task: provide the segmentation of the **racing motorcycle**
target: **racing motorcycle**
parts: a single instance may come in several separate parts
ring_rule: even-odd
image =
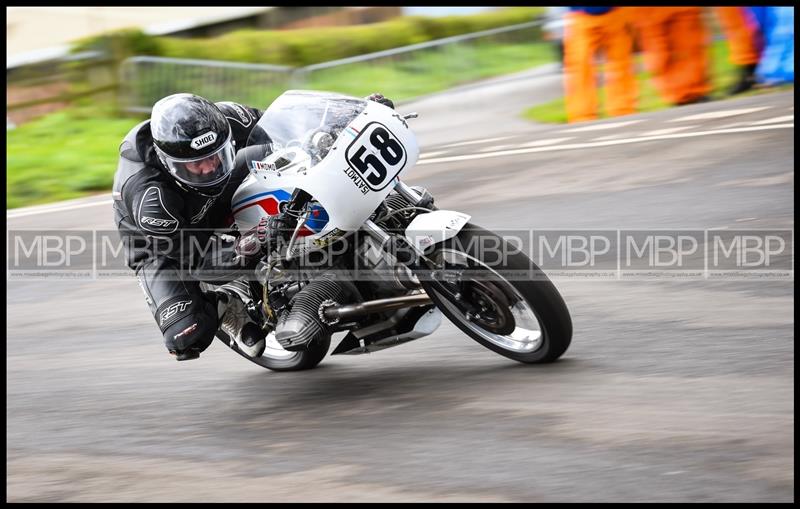
[[[251,171],[233,195],[232,213],[239,232],[255,228],[264,216],[279,214],[290,223],[283,241],[261,260],[250,283],[252,290],[247,310],[267,334],[266,348],[260,357],[250,357],[222,332],[217,337],[239,354],[263,367],[280,372],[313,368],[327,355],[334,332],[346,332],[331,355],[372,353],[432,334],[440,326],[443,314],[469,337],[492,351],[522,363],[554,362],[569,348],[573,328],[567,307],[554,285],[520,249],[498,235],[470,223],[469,214],[437,208],[428,190],[408,186],[401,179],[418,161],[419,148],[408,122],[418,114],[403,115],[377,102],[326,92],[289,90],[271,104],[253,130],[246,146],[237,156]]]

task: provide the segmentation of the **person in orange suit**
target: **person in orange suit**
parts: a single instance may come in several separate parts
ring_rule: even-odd
[[[605,67],[606,111],[609,116],[625,115],[636,112],[637,84],[634,72],[633,49],[633,40],[627,25],[628,21],[626,9],[610,7],[570,7],[564,38],[564,81],[567,116],[569,123],[597,119],[599,106],[596,81],[595,59],[601,50],[605,57]]]
[[[681,105],[707,101],[712,87],[709,79],[708,32],[703,20],[703,12],[701,7],[635,7],[631,13],[637,29],[646,67],[651,73],[654,86],[665,101],[674,105]]]
[[[727,92],[732,95],[744,92],[752,88],[756,84],[755,72],[760,56],[760,35],[756,20],[752,18],[746,7],[714,7],[714,12],[725,34],[729,50],[729,59],[732,64],[740,67],[739,79]]]

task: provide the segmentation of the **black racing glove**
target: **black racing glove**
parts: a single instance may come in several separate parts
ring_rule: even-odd
[[[235,251],[241,258],[251,258],[261,256],[266,236],[266,231],[269,215],[261,218],[257,226],[242,235],[236,240]]]
[[[385,97],[379,93],[374,93],[366,97],[366,100],[369,100],[377,102],[394,110],[394,102],[389,99]]]
[[[281,213],[277,215],[262,217],[257,226],[244,234],[237,240],[235,248],[237,254],[244,258],[260,257],[264,255],[269,255],[273,250],[277,249],[281,242],[288,239],[287,234],[290,226]]]

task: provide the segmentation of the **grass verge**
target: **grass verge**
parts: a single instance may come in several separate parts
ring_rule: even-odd
[[[94,107],[73,107],[51,114],[7,132],[7,209],[70,199],[110,190],[117,161],[118,147],[123,137],[138,120],[115,116],[111,110]]]
[[[7,209],[70,199],[110,190],[117,163],[119,144],[128,130],[145,117],[136,118],[120,116],[109,106],[97,106],[87,100],[82,104],[48,115],[7,132]],[[453,47],[443,50],[421,52],[411,58],[368,65],[351,65],[314,73],[308,83],[297,88],[327,90],[363,97],[377,91],[397,101],[443,90],[459,84],[527,69],[553,61],[552,47],[545,43],[516,43],[510,42]],[[189,90],[213,100],[236,100],[262,109],[285,89],[277,87],[263,87],[251,95],[220,97],[218,91],[197,81],[183,83],[181,91]]]

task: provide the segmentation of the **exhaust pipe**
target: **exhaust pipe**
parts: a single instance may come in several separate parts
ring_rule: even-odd
[[[403,308],[432,304],[432,300],[425,292],[405,296],[368,301],[356,304],[346,305],[340,305],[334,302],[328,301],[322,304],[319,311],[320,316],[327,324],[331,325],[343,320],[348,320],[352,318],[368,314]]]

